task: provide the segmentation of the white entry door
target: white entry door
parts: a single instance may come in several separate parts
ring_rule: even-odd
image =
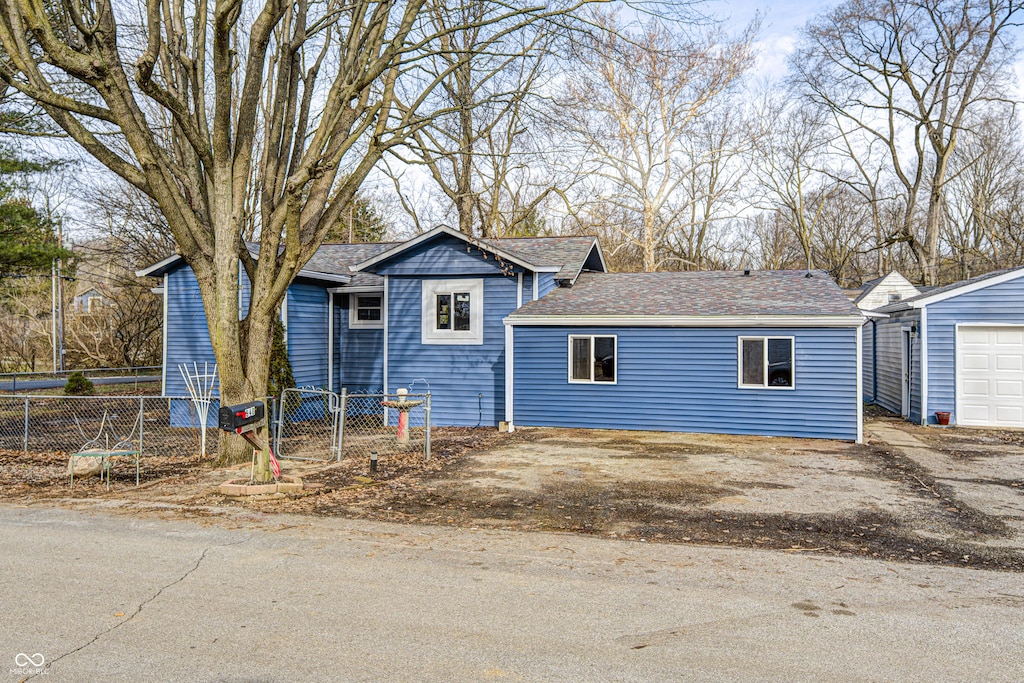
[[[1024,325],[1007,326],[961,326],[957,333],[957,393],[956,424],[968,426],[1024,427]]]

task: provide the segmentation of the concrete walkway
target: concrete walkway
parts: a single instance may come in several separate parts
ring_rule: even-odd
[[[626,542],[568,535],[447,529],[347,520],[245,515],[195,523],[77,510],[0,506],[0,675],[11,681],[660,681],[1019,681],[1024,679],[1024,588],[1018,574],[771,552]]]
[[[957,499],[984,514],[999,518],[1013,533],[1009,538],[986,539],[983,544],[1024,550],[1024,489],[1019,485],[1024,478],[1024,449],[1002,444],[977,453],[976,457],[955,457],[932,447],[904,430],[884,422],[872,422],[867,425],[868,434],[898,450],[941,483],[949,487]]]

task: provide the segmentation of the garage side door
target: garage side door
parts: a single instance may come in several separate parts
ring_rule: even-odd
[[[977,426],[1024,427],[1024,326],[1002,326],[984,327],[967,326],[959,328],[957,336],[957,393],[958,403],[956,421],[960,425]]]

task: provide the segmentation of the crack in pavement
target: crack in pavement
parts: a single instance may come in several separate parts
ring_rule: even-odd
[[[152,595],[140,603],[130,615],[112,626],[98,633],[89,641],[47,662],[42,670],[23,679],[18,683],[24,683],[47,671],[60,660],[82,651],[95,643],[104,636],[118,629],[132,621],[145,607],[161,596],[163,592],[182,582],[198,569],[210,551],[216,548],[232,547],[252,540],[252,535],[241,540],[231,543],[218,544],[206,547],[191,568],[174,580],[162,586]]]

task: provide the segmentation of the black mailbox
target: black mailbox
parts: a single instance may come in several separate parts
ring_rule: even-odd
[[[225,431],[237,431],[247,426],[262,422],[265,416],[265,407],[263,402],[255,401],[231,406],[224,406],[219,409],[218,416],[218,426]]]

